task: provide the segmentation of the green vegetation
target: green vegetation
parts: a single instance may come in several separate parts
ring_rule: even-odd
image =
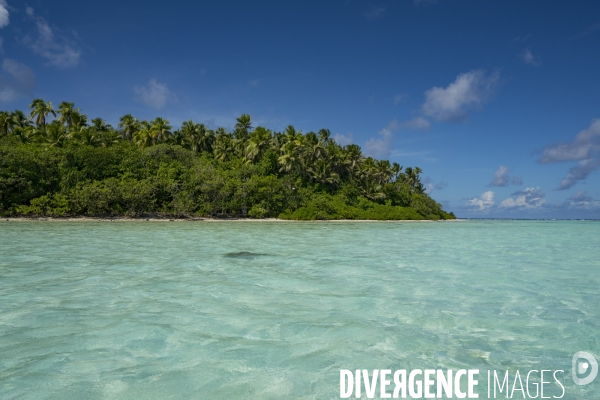
[[[328,129],[303,134],[290,125],[281,134],[259,126],[254,128],[249,114],[240,115],[232,133],[220,128],[214,130],[190,120],[183,123],[180,129],[174,130],[167,120],[139,121],[131,115],[122,116],[116,130],[99,117],[90,121],[73,103],[62,102],[55,111],[51,103],[38,99],[31,103],[29,116],[20,111],[0,112],[0,215],[9,216],[133,216],[156,215],[174,217],[245,217],[258,218],[275,217],[298,220],[333,219],[368,219],[381,220],[420,219],[452,219],[455,215],[447,213],[425,193],[420,180],[421,168],[403,168],[398,164],[363,156],[360,147],[353,144],[342,147],[331,138]]]

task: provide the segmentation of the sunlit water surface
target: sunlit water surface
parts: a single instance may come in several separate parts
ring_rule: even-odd
[[[572,384],[571,359],[576,351],[588,351],[600,359],[600,222],[507,221],[476,221],[439,223],[123,222],[14,222],[0,222],[0,399],[155,399],[182,398],[217,399],[339,399],[340,369],[479,369],[479,398],[487,398],[487,370],[564,370],[565,399],[600,398],[600,378],[583,388]],[[550,385],[546,396],[562,393],[556,385]]]

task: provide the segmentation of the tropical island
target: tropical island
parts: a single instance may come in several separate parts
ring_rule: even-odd
[[[404,168],[397,163],[365,156],[357,144],[342,146],[335,141],[327,128],[304,134],[290,125],[282,132],[275,132],[261,126],[253,127],[251,117],[245,114],[240,115],[232,133],[223,128],[213,129],[191,120],[184,122],[179,129],[173,129],[168,120],[158,117],[152,121],[138,120],[129,114],[122,116],[116,129],[99,117],[90,120],[71,102],[62,102],[55,111],[52,104],[37,98],[30,104],[30,113],[0,111],[0,215],[21,217],[114,216],[143,217],[148,215],[173,218],[209,217],[214,218],[276,218],[294,220],[366,219],[371,220],[434,220],[455,219],[454,214],[448,213],[426,193],[420,177],[422,170],[417,167]]]

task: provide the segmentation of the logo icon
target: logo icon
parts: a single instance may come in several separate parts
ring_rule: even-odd
[[[586,385],[592,382],[596,377],[598,373],[598,364],[596,359],[590,354],[586,352],[581,351],[574,354],[572,362],[572,371],[574,383],[578,385]],[[578,377],[588,373],[586,372],[590,371],[588,377],[583,378]]]

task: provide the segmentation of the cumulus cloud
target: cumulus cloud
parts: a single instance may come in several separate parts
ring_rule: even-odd
[[[379,133],[380,138],[372,138],[367,141],[365,145],[365,153],[370,156],[377,158],[384,157],[388,157],[391,153],[393,145],[392,139],[393,135],[393,132],[399,129],[400,125],[397,120],[391,120]]]
[[[382,18],[385,12],[385,7],[379,6],[374,6],[368,11],[364,13],[364,16],[367,20],[372,21],[377,19]]]
[[[338,133],[337,133],[332,136],[336,143],[341,144],[339,145],[343,146],[354,143],[353,142],[353,135],[354,134],[350,133],[346,135]]]
[[[467,117],[467,110],[480,107],[491,99],[499,83],[499,72],[497,71],[489,75],[482,70],[474,70],[469,72],[458,75],[454,82],[450,83],[446,88],[440,87],[433,87],[425,92],[426,101],[422,106],[422,111],[425,115],[430,116],[442,121],[455,122],[459,122],[463,120]]]
[[[597,169],[600,165],[600,160],[587,159],[579,161],[577,165],[569,169],[567,175],[561,182],[558,187],[558,190],[565,190],[570,188],[575,185],[578,181],[586,179],[588,175]]]
[[[7,8],[8,6],[6,0],[0,0],[0,28],[2,28],[9,25],[10,22],[9,17],[9,12]]]
[[[10,59],[5,59],[2,64],[3,73],[0,76],[0,102],[7,103],[23,96],[30,96],[36,84],[36,79],[32,70],[25,65]]]
[[[81,52],[75,41],[64,35],[56,29],[51,27],[43,18],[35,15],[34,11],[31,7],[27,7],[26,12],[29,17],[35,20],[37,30],[37,34],[34,38],[30,35],[23,40],[35,53],[47,60],[48,64],[60,68],[67,68],[77,66],[80,60]]]
[[[500,207],[504,208],[513,209],[537,209],[543,206],[546,202],[545,198],[545,194],[541,191],[539,187],[528,187],[522,191],[518,191],[511,194],[512,197],[506,199],[501,202]]]
[[[431,123],[426,119],[420,116],[404,122],[401,125],[402,128],[413,130],[423,130],[421,131],[429,130],[431,126]]]
[[[547,146],[543,151],[541,156],[537,162],[544,164],[547,163],[554,163],[568,161],[578,161],[591,158],[595,154],[600,153],[600,119],[593,119],[589,128],[583,130],[578,133],[573,141],[568,143],[560,143]]]
[[[598,156],[600,153],[600,119],[594,119],[588,128],[581,131],[577,134],[572,142],[553,144],[546,147],[537,161],[543,164],[578,161],[577,165],[573,167],[569,170],[567,175],[560,183],[558,189],[563,190],[571,187],[581,180],[585,179],[591,173],[600,167],[600,160]]]
[[[494,173],[494,177],[492,181],[489,185],[490,186],[494,186],[501,187],[508,186],[510,181],[509,171],[508,167],[504,166],[500,166],[498,170]]]
[[[589,196],[587,196],[587,191],[578,191],[578,192],[569,198],[569,200],[574,201],[580,202],[587,201],[592,201],[593,199]]]
[[[134,87],[134,92],[137,99],[146,105],[155,109],[158,110],[162,109],[167,103],[177,101],[176,95],[168,88],[166,84],[159,83],[156,79],[150,79],[147,85]]]
[[[564,207],[576,209],[585,209],[587,210],[592,209],[596,209],[600,208],[600,201],[596,200],[591,197],[587,195],[587,191],[578,191],[577,193],[567,199],[566,203],[560,204]]]
[[[441,181],[436,183],[428,176],[423,181],[424,186],[425,185],[426,189],[426,193],[429,194],[434,190],[442,190],[449,185],[447,184],[449,183]]]
[[[510,184],[517,185],[522,185],[522,178],[515,176],[511,177],[509,173],[510,171],[508,167],[501,165],[495,173],[494,172],[494,177],[488,186],[502,187],[506,187]]]
[[[537,66],[539,66],[541,62],[541,58],[538,56],[536,56],[532,53],[530,48],[525,48],[527,49],[524,49],[520,56],[524,63],[528,65]]]
[[[468,200],[465,205],[469,208],[479,211],[485,212],[492,208],[495,204],[494,199],[494,191],[486,191],[479,196]]]

